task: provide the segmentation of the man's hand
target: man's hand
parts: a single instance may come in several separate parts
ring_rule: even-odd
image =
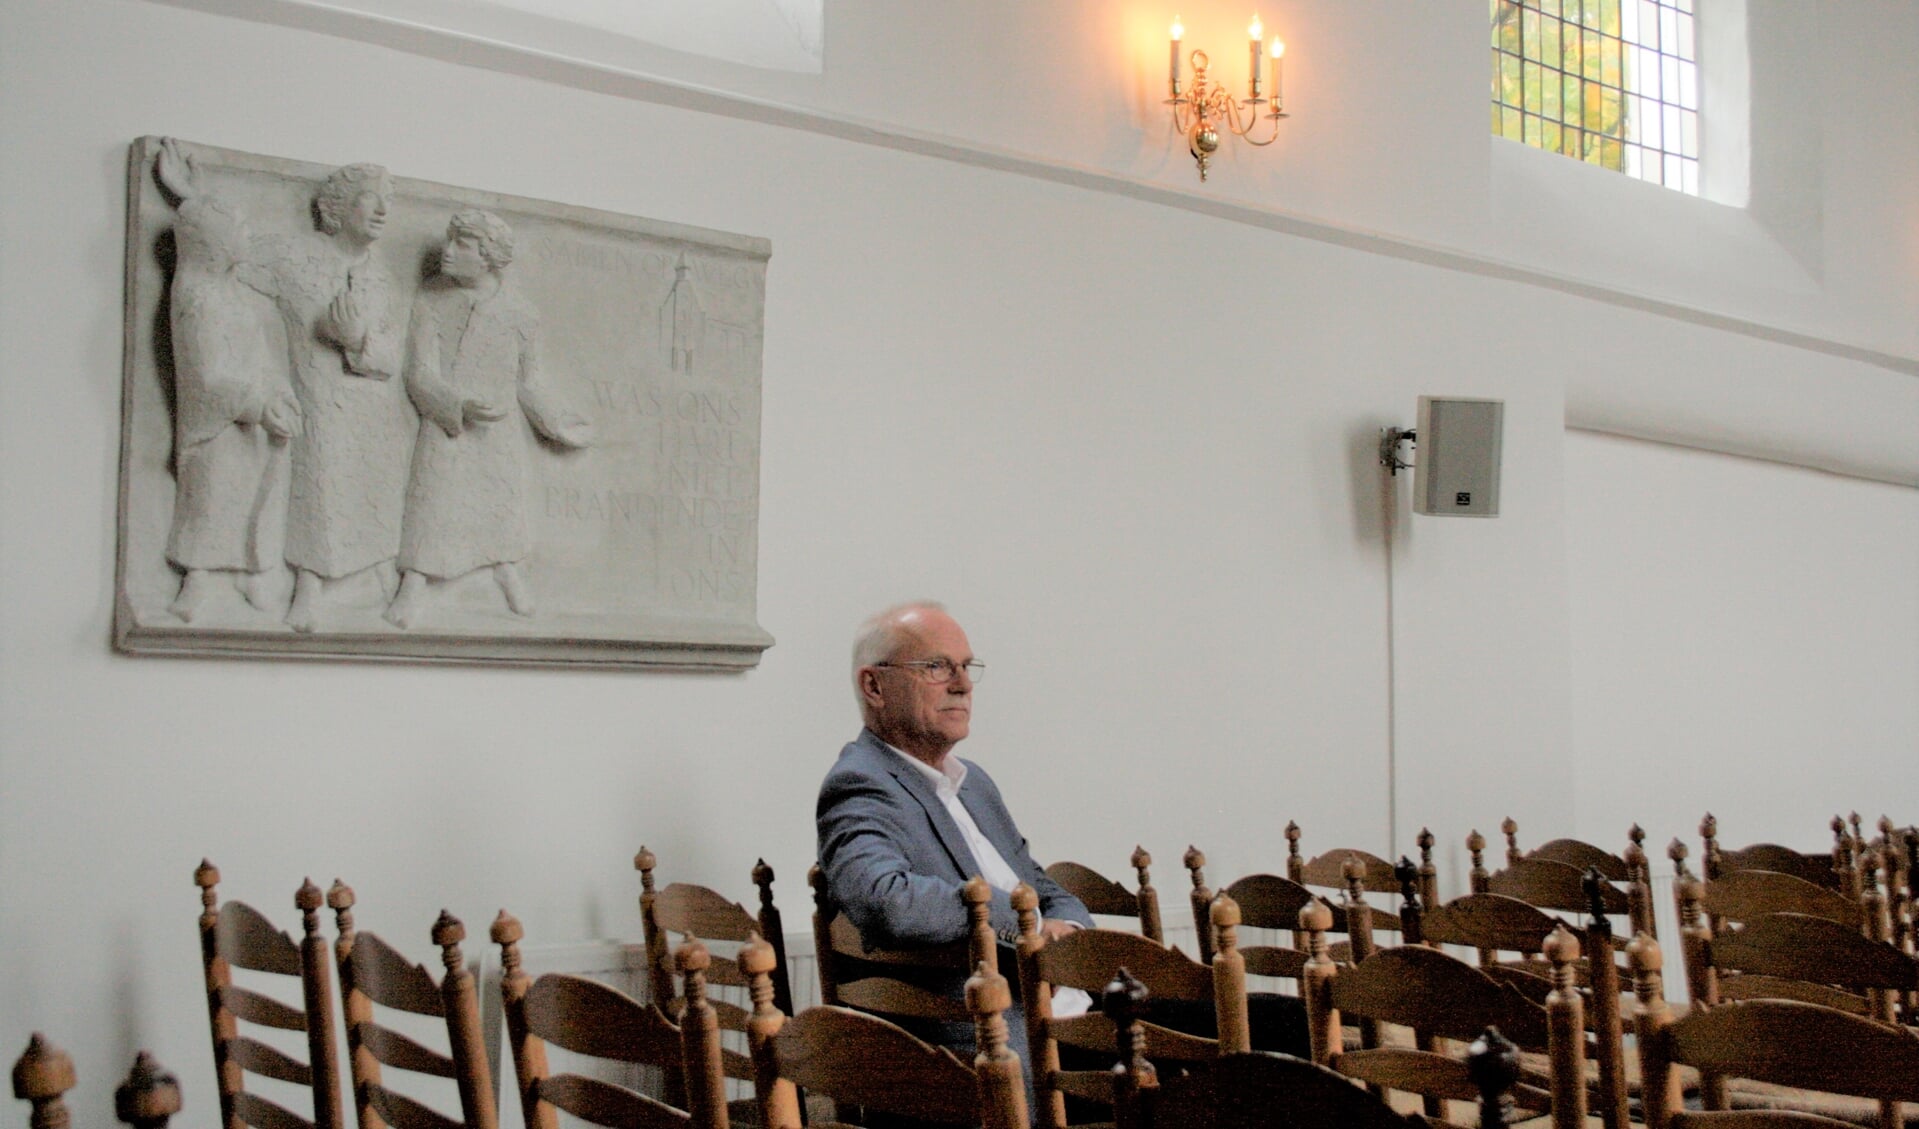
[[[465,426],[470,429],[482,428],[488,424],[505,419],[507,414],[506,409],[487,401],[475,398],[467,398],[462,401],[462,419]]]
[[[368,329],[367,321],[358,298],[350,289],[336,296],[330,304],[328,314],[332,338],[345,350],[364,350]]]
[[[1041,923],[1040,932],[1043,938],[1048,941],[1056,941],[1078,930],[1082,927],[1076,922],[1060,920],[1046,920]]]
[[[291,392],[286,392],[276,397],[267,404],[261,418],[261,423],[272,437],[283,441],[302,434],[302,414],[297,401]]]

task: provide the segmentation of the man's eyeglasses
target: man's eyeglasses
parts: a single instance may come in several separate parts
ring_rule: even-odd
[[[977,683],[982,679],[985,667],[979,660],[970,660],[960,664],[944,658],[899,662],[883,662],[870,664],[876,668],[905,669],[910,671],[922,681],[931,684],[948,684],[964,669],[970,683]]]

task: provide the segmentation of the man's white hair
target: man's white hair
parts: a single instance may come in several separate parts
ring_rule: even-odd
[[[915,600],[891,606],[875,614],[862,623],[855,637],[852,652],[851,672],[855,680],[856,697],[864,706],[864,698],[858,692],[858,673],[863,668],[886,660],[899,651],[907,631],[900,621],[907,613],[919,610],[946,612],[945,605],[935,600]]]

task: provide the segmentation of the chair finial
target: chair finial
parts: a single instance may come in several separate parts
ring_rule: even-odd
[[[490,927],[490,938],[493,943],[499,945],[517,944],[524,936],[524,930],[520,921],[503,908]]]
[[[182,1108],[182,1097],[177,1078],[158,1063],[149,1052],[143,1050],[138,1053],[129,1073],[115,1092],[115,1106],[118,1119],[140,1129],[162,1126]]]

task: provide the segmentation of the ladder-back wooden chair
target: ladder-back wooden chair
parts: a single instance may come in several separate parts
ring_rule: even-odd
[[[1132,890],[1094,870],[1079,863],[1070,861],[1057,862],[1045,868],[1046,875],[1086,905],[1089,912],[1095,915],[1136,919],[1142,936],[1163,943],[1159,898],[1150,876],[1152,857],[1142,846],[1136,846],[1130,860],[1136,876],[1137,888]]]
[[[1310,1061],[1282,1055],[1240,1052],[1222,1055],[1212,1064],[1205,1086],[1163,1087],[1148,1053],[1142,1019],[1150,994],[1143,984],[1123,972],[1104,993],[1104,1011],[1114,1018],[1121,1054],[1114,1068],[1117,1129],[1182,1129],[1202,1125],[1217,1129],[1430,1129],[1435,1123],[1422,1115],[1400,1113],[1341,1074]],[[1471,1043],[1464,1067],[1479,1099],[1479,1129],[1504,1129],[1514,1123],[1511,1089],[1521,1074],[1517,1046],[1490,1028]]]
[[[1020,921],[1019,970],[1036,1103],[1035,1124],[1051,1129],[1063,1129],[1068,1095],[1106,1107],[1115,1103],[1111,1070],[1066,1070],[1061,1068],[1061,1046],[1078,1048],[1109,1062],[1117,1048],[1114,1022],[1102,1012],[1055,1018],[1052,994],[1061,987],[1079,988],[1098,997],[1122,967],[1148,985],[1157,1001],[1202,1002],[1214,1011],[1217,1039],[1191,1034],[1155,1024],[1146,1024],[1152,1055],[1162,1062],[1198,1070],[1222,1052],[1250,1049],[1243,962],[1237,950],[1237,935],[1230,927],[1215,934],[1215,958],[1210,966],[1137,934],[1098,929],[1077,931],[1050,942],[1039,930],[1036,893],[1023,883],[1012,896]],[[1237,925],[1237,909],[1224,901],[1216,903],[1220,921]]]
[[[757,916],[707,887],[677,883],[655,890],[656,855],[643,845],[633,861],[641,876],[640,908],[649,970],[649,990],[668,1018],[678,1022],[686,1003],[674,993],[674,966],[668,938],[671,933],[699,940],[707,947],[710,961],[704,980],[710,991],[717,986],[737,990],[744,996],[749,983],[735,956],[713,951],[714,945],[741,946],[756,936],[764,938],[776,957],[771,974],[775,1005],[788,1014],[794,1009],[787,969],[782,920],[771,893],[775,872],[761,858],[751,872],[760,899]],[[743,1004],[716,997],[708,999],[723,1032],[737,1033],[740,1049],[722,1045],[722,1070],[727,1078],[751,1083],[754,1077],[751,1059],[743,1048],[749,1015]]]
[[[1778,998],[1798,1000],[1891,1022],[1915,1023],[1907,1002],[1919,987],[1919,960],[1884,938],[1865,935],[1852,923],[1795,911],[1723,916],[1719,933],[1708,932],[1705,884],[1687,873],[1676,882],[1687,980],[1695,1005],[1703,1008],[1745,999]],[[1724,897],[1716,904],[1722,909],[1744,907],[1744,902]],[[1751,876],[1737,873],[1719,881],[1735,883]],[[1769,885],[1784,884],[1767,876]]]
[[[773,1004],[770,971],[775,959],[770,946],[756,939],[741,950],[740,961],[750,980],[753,1008],[749,1027],[761,1124],[771,1129],[799,1129],[802,1091],[833,1100],[838,1109],[873,1111],[937,1124],[995,1129],[1028,1129],[1025,1083],[1019,1059],[1009,1046],[1004,1012],[1012,1000],[1008,983],[990,962],[981,962],[965,985],[966,1006],[974,1021],[977,1053],[970,1067],[949,1049],[932,1046],[885,1019],[852,1009],[827,1005],[810,1008],[790,1020]],[[812,1121],[813,1129],[845,1129],[844,1122]]]
[[[1656,941],[1642,935],[1629,945],[1639,1003],[1635,1024],[1644,1088],[1644,1112],[1647,1129],[1800,1129],[1804,1127],[1873,1124],[1889,1129],[1906,1125],[1899,1103],[1919,1102],[1919,1035],[1860,1016],[1794,1000],[1750,1000],[1694,1011],[1677,1020],[1664,999],[1661,955]],[[1703,1079],[1704,1111],[1687,1111],[1680,1099],[1676,1066],[1696,1067]],[[1760,1083],[1765,1089],[1739,1088],[1736,1081]]]
[[[1347,851],[1334,867],[1325,855],[1308,863],[1298,858],[1298,824],[1289,822],[1286,832],[1289,841],[1288,878],[1256,874],[1237,880],[1222,890],[1238,902],[1246,926],[1286,930],[1295,949],[1304,952],[1303,940],[1297,932],[1298,912],[1308,898],[1318,900],[1332,909],[1333,923],[1330,932],[1347,938],[1331,943],[1334,960],[1349,963],[1355,950],[1372,951],[1374,931],[1405,935],[1406,921],[1418,912],[1418,902],[1435,882],[1433,875],[1388,865],[1391,892],[1399,894],[1406,909],[1400,914],[1384,907],[1367,906],[1362,917],[1349,917],[1350,907],[1364,902],[1364,891],[1379,891],[1378,868],[1384,861],[1360,851]],[[1205,919],[1201,899],[1213,896],[1203,881],[1204,854],[1190,847],[1186,861],[1193,877],[1195,922]],[[1329,887],[1335,894],[1312,890],[1309,886]],[[1312,882],[1301,881],[1310,874]]]
[[[1717,838],[1717,819],[1708,812],[1702,819],[1698,829],[1702,842],[1701,868],[1706,879],[1711,881],[1739,871],[1756,870],[1788,874],[1819,886],[1836,890],[1844,888],[1843,880],[1836,870],[1834,856],[1824,853],[1803,853],[1774,843],[1756,843],[1743,848],[1729,849],[1722,847]],[[1839,833],[1844,834],[1844,823],[1835,817]]]
[[[815,902],[813,922],[821,1004],[853,1008],[895,1018],[950,1023],[972,1022],[964,1001],[928,984],[950,981],[959,983],[982,961],[998,964],[998,944],[989,921],[991,889],[977,875],[960,892],[969,909],[969,937],[944,946],[909,950],[868,949],[858,930],[831,902],[824,871],[816,864],[808,871]]]
[[[1303,858],[1300,850],[1301,830],[1297,822],[1289,822],[1284,833],[1288,841],[1287,878],[1304,886],[1343,890],[1345,883],[1345,861],[1350,858],[1358,858],[1364,867],[1362,880],[1363,888],[1368,892],[1394,895],[1400,892],[1401,884],[1393,863],[1370,852],[1356,848],[1343,848],[1322,852],[1309,860]]]
[[[78,1082],[71,1056],[36,1032],[11,1071],[14,1097],[30,1103],[29,1129],[68,1129],[72,1118],[63,1098]],[[170,1118],[183,1108],[178,1080],[144,1050],[138,1052],[128,1075],[115,1090],[116,1118],[137,1129],[166,1129]]]
[[[1553,970],[1550,990],[1543,1005],[1448,954],[1419,945],[1383,950],[1346,969],[1332,963],[1318,927],[1330,920],[1323,907],[1307,907],[1300,919],[1312,950],[1305,976],[1315,1061],[1373,1087],[1421,1095],[1427,1117],[1445,1118],[1447,1101],[1472,1101],[1476,1094],[1463,1061],[1443,1049],[1442,1040],[1469,1040],[1487,1026],[1495,1026],[1520,1046],[1547,1054],[1547,1077],[1519,1084],[1514,1096],[1522,1108],[1552,1114],[1555,1129],[1583,1127],[1588,1103],[1584,1004],[1573,980],[1572,965],[1579,952],[1577,939],[1561,924],[1545,945]],[[1383,1045],[1375,1039],[1358,1050],[1343,1050],[1343,1020],[1349,1016],[1410,1029],[1413,1046]]]
[[[501,947],[503,1005],[525,1129],[558,1129],[560,1112],[611,1129],[726,1129],[729,1125],[717,1018],[707,999],[704,975],[711,961],[703,945],[690,940],[674,952],[685,1004],[680,1025],[675,1025],[656,1005],[642,1004],[614,988],[584,977],[552,972],[533,980],[523,969],[518,944],[525,934],[519,921],[503,910],[491,928],[492,940]],[[686,1095],[684,1110],[624,1086],[576,1073],[551,1073],[548,1063],[548,1044],[578,1055],[621,1063],[658,1067],[679,1085],[668,1085],[668,1092]]]
[[[376,934],[358,932],[354,922],[355,893],[337,879],[326,896],[337,922],[336,955],[356,1115],[361,1129],[497,1129],[495,1094],[481,1027],[476,984],[460,948],[467,935],[463,924],[444,909],[430,930],[431,942],[440,949],[443,972],[439,982],[421,965],[409,962]],[[461,1116],[449,1116],[387,1086],[382,1067],[446,1079],[456,1084]],[[445,1025],[448,1051],[435,1050],[376,1020],[375,1006],[439,1020]]]
[[[302,915],[304,939],[296,945],[287,933],[275,930],[264,916],[241,901],[218,902],[219,869],[204,859],[193,875],[201,892],[200,941],[223,1129],[344,1129],[339,1063],[334,1037],[331,953],[320,933],[321,890],[308,879],[296,892],[295,905]],[[311,1090],[311,1121],[245,1088],[247,1072]],[[298,979],[303,1003],[299,1008],[234,983],[235,968]],[[267,1043],[238,1033],[241,1021],[267,1028],[304,1033],[309,1058],[304,1063]]]

